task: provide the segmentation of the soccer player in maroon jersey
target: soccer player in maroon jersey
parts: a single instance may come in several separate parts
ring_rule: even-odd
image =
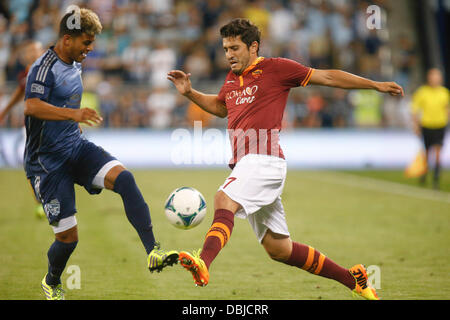
[[[0,126],[2,125],[10,111],[25,97],[26,79],[29,69],[33,62],[37,59],[43,54],[44,50],[41,43],[39,41],[31,40],[27,40],[22,46],[21,53],[22,62],[25,66],[25,69],[18,73],[17,78],[18,85],[12,94],[11,98],[2,110],[0,110]],[[41,219],[46,217],[41,203],[35,197],[36,206],[34,210],[35,216]],[[23,128],[23,134],[25,140],[25,128]]]
[[[44,51],[41,43],[37,41],[32,40],[28,40],[22,47],[22,52],[23,62],[26,66],[24,70],[18,73],[17,77],[18,85],[12,95],[11,99],[6,105],[0,112],[0,125],[11,110],[19,101],[23,100],[24,96],[25,96],[26,78],[29,68],[34,61],[41,56]]]
[[[221,118],[228,117],[228,128],[233,154],[230,166],[233,170],[215,195],[214,204],[215,212],[213,222],[206,236],[202,249],[197,253],[180,252],[179,259],[181,265],[192,273],[196,286],[206,286],[209,281],[209,269],[212,262],[230,238],[233,229],[235,216],[248,219],[258,239],[270,257],[275,260],[339,282],[366,299],[378,299],[376,292],[370,285],[365,267],[359,264],[349,269],[340,266],[314,248],[291,240],[288,230],[280,196],[284,185],[286,174],[286,164],[279,142],[279,132],[281,128],[282,118],[290,88],[314,84],[347,89],[372,89],[393,95],[403,95],[403,89],[394,82],[376,82],[339,70],[320,70],[307,67],[297,62],[283,58],[265,58],[258,55],[260,43],[260,32],[256,26],[246,19],[234,19],[220,29],[226,58],[231,68],[218,95],[199,92],[191,87],[190,75],[178,70],[169,71],[168,76],[180,93],[208,112]]]

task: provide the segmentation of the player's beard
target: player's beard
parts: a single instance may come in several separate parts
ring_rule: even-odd
[[[234,61],[237,63],[237,66],[240,65],[240,68],[238,69],[233,69],[230,63],[230,67],[233,73],[237,75],[238,75],[242,74],[247,67],[248,67],[250,59],[250,56],[245,56],[243,57]]]
[[[234,69],[236,70],[231,69],[232,72],[236,75],[240,75],[241,74],[243,70],[241,69],[238,70]]]
[[[240,68],[238,69],[233,69],[230,64],[230,67],[231,69],[234,74],[238,75],[242,74],[242,73],[246,68],[246,64],[242,63],[239,59],[237,62],[236,60],[236,65],[239,66],[240,64]]]

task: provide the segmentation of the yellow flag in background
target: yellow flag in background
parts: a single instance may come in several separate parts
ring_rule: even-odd
[[[425,174],[427,170],[427,163],[425,153],[423,150],[420,150],[416,156],[411,164],[406,168],[404,173],[407,178],[414,178],[419,177]]]

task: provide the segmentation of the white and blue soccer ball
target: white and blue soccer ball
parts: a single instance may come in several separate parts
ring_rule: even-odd
[[[165,204],[165,213],[170,223],[174,226],[181,229],[190,229],[200,224],[203,220],[206,214],[206,202],[202,194],[196,189],[189,187],[180,187],[173,191],[168,198]]]

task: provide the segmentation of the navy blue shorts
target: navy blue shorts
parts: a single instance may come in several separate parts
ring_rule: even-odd
[[[58,169],[47,173],[43,171],[37,175],[30,177],[30,181],[33,187],[36,196],[41,202],[50,224],[55,225],[62,219],[74,215],[76,212],[74,183],[82,186],[91,194],[98,194],[103,190],[92,184],[94,178],[102,167],[107,163],[116,159],[102,148],[84,139],[73,153],[71,158],[67,159]]]

